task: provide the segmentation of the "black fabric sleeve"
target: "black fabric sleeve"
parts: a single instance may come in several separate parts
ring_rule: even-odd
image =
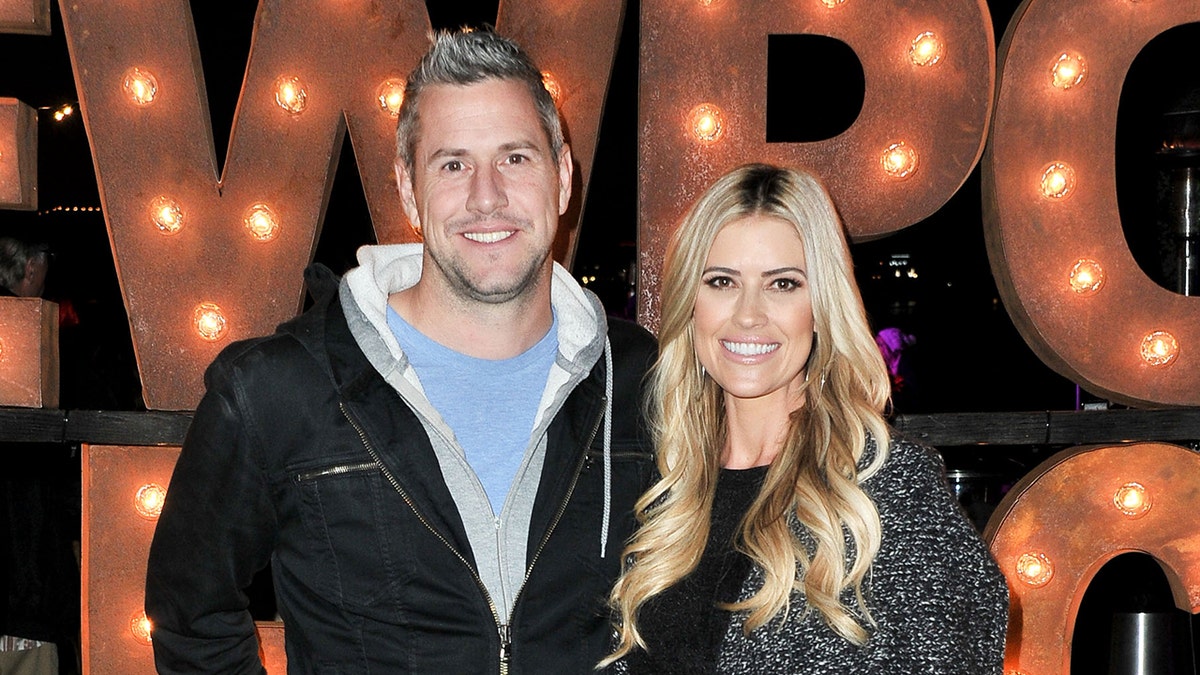
[[[267,565],[275,540],[276,521],[264,472],[255,460],[258,443],[228,360],[218,359],[205,375],[208,392],[200,403],[173,474],[149,554],[145,607],[153,626],[153,646],[158,673],[201,673],[264,674],[259,655],[259,646],[245,591],[255,573]]]

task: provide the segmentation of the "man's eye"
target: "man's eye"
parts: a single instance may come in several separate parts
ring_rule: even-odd
[[[446,162],[443,166],[443,170],[451,172],[457,172],[463,170],[463,163],[458,160],[453,160]]]
[[[506,162],[513,165],[522,164],[528,161],[528,159],[526,156],[519,154],[510,155],[506,158]]]

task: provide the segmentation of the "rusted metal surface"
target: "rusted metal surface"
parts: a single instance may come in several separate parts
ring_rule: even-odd
[[[1179,446],[1156,443],[1136,443],[1131,445],[1071,448],[1051,457],[1015,486],[996,509],[983,534],[1009,583],[1011,605],[1006,670],[1045,674],[1070,672],[1070,650],[1076,616],[1089,583],[1104,564],[1122,553],[1138,551],[1151,555],[1165,571],[1178,607],[1193,613],[1200,612],[1200,545],[1195,534],[1200,531],[1200,454]],[[1053,576],[1042,586],[1031,586],[1017,574],[1017,562],[1024,553],[1042,553],[1052,566]],[[1123,513],[1113,500],[1119,489],[1128,483],[1139,483],[1150,501],[1150,509],[1136,518]]]
[[[503,0],[500,4],[497,27],[499,31],[514,38],[527,49],[542,70],[552,74],[562,89],[559,108],[576,166],[573,195],[570,208],[562,217],[554,248],[554,258],[569,267],[574,259],[579,239],[579,222],[587,193],[603,112],[626,4],[623,0],[553,0],[523,1]]]
[[[131,629],[133,619],[144,612],[144,592],[148,552],[157,521],[142,516],[135,510],[135,497],[140,487],[151,482],[167,489],[180,448],[84,445],[82,464],[82,565],[81,569],[82,651],[84,673],[121,675],[155,672],[152,649],[148,643],[138,640]]]
[[[745,162],[762,161],[805,167],[819,175],[829,188],[852,237],[859,240],[880,237],[915,223],[938,210],[960,187],[982,154],[990,115],[995,71],[994,36],[984,0],[930,3],[908,0],[847,2],[831,9],[816,0],[782,3],[766,0],[646,0],[642,1],[639,112],[639,319],[645,326],[658,327],[659,272],[668,239],[689,205],[719,176]],[[865,96],[861,112],[851,128],[831,139],[807,143],[766,143],[767,41],[771,34],[811,34],[828,36],[845,42],[860,59],[865,79]],[[724,111],[725,135],[713,144],[698,144],[685,130],[684,117],[698,103],[712,103]],[[896,180],[882,172],[880,158],[884,149],[900,139],[920,152],[920,168],[906,179]],[[913,38],[925,31],[935,31],[946,45],[946,57],[931,68],[914,65],[907,54]],[[803,105],[820,106],[823,92],[812,91]],[[795,68],[821,68],[820,63],[801,63]]]
[[[59,391],[58,304],[37,298],[0,297],[0,405],[34,408],[53,408],[58,405]]]
[[[0,5],[0,33],[12,33],[42,35],[51,35],[50,0],[1,0]]]
[[[37,206],[37,113],[28,105],[14,98],[0,98],[0,208],[18,210],[35,210]]]
[[[1162,3],[1098,2],[1083,11],[1078,3],[1065,0],[1038,0],[1019,7],[1001,45],[1001,77],[991,141],[982,164],[986,240],[996,282],[1012,320],[1038,357],[1057,372],[1108,398],[1131,404],[1200,405],[1200,297],[1186,297],[1161,288],[1140,269],[1125,240],[1118,212],[1114,142],[1120,93],[1131,63],[1148,41],[1173,26],[1200,20],[1200,2]],[[1148,365],[1140,356],[1142,336],[1159,329],[1171,332],[1180,344],[1177,360],[1161,368]],[[1077,181],[1074,192],[1062,200],[1046,199],[1039,190],[1043,166],[1062,161],[1074,167]],[[1066,90],[1052,86],[1051,65],[1065,51],[1081,53],[1087,64],[1086,80]],[[1079,295],[1067,283],[1071,268],[1081,258],[1095,259],[1105,271],[1105,284],[1093,295]]]

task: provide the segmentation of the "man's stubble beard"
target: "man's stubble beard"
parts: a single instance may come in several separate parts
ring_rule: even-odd
[[[548,249],[543,256],[531,258],[528,265],[510,283],[490,288],[482,287],[479,281],[472,279],[460,258],[455,256],[448,260],[431,254],[430,258],[447,281],[451,291],[462,300],[497,305],[510,302],[536,287],[542,276],[550,274],[547,263],[551,253]]]

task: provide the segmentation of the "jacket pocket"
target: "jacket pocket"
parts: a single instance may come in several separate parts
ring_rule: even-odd
[[[375,462],[356,459],[292,468],[289,472],[292,484],[298,492],[303,521],[312,549],[308,552],[315,564],[309,567],[315,576],[310,581],[313,590],[339,605],[382,620],[394,620],[401,612],[401,588],[412,579],[414,566],[411,556],[411,519],[405,518],[407,511],[385,480]]]
[[[604,477],[603,450],[595,448],[589,449],[573,496],[564,517],[565,525],[576,540],[573,545],[578,548],[580,562],[615,578],[615,571],[619,569],[620,553],[636,524],[632,506],[649,485],[654,469],[653,456],[641,446],[633,443],[614,443],[611,451],[612,469],[609,531],[604,559],[599,558],[600,534],[604,504]]]

